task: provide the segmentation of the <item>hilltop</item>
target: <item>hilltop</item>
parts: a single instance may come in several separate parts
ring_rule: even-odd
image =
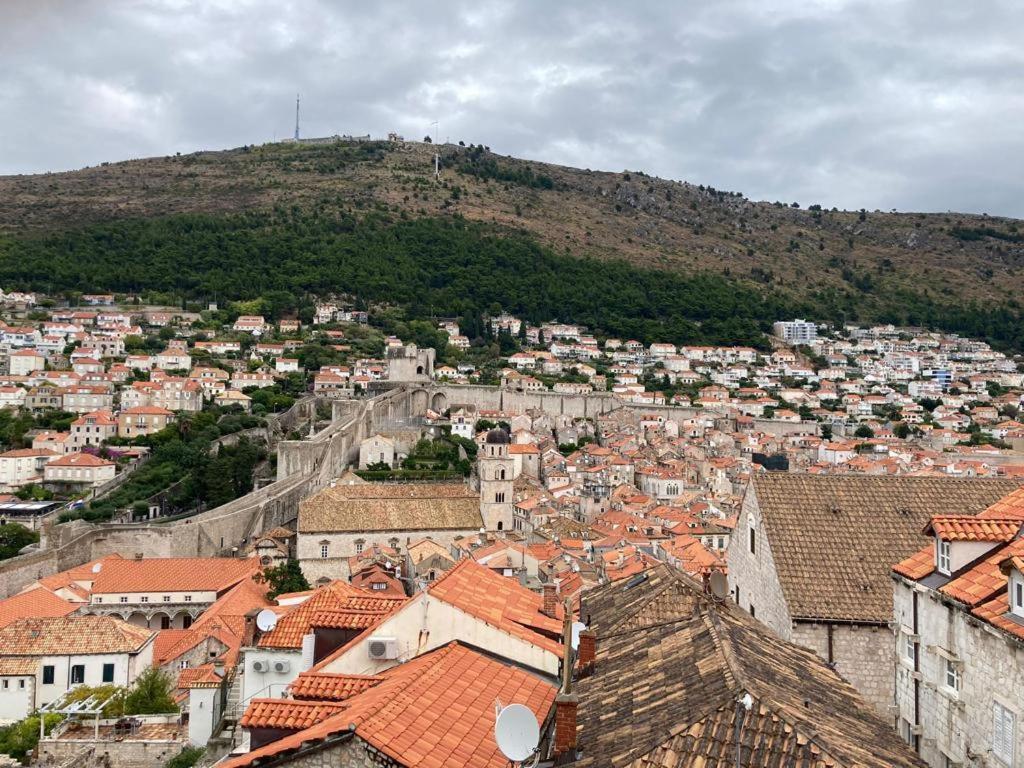
[[[482,147],[441,146],[442,181],[433,179],[433,146],[417,143],[368,142],[319,145],[271,144],[224,151],[126,161],[64,173],[0,178],[0,245],[16,258],[0,267],[0,279],[39,286],[47,284],[43,265],[21,255],[25,243],[33,254],[44,241],[52,255],[55,235],[134,222],[194,215],[217,219],[234,214],[323,218],[348,216],[359,222],[372,213],[394,221],[433,218],[464,221],[493,233],[529,238],[560,257],[623,261],[640,269],[686,276],[711,273],[741,293],[752,291],[765,298],[770,312],[804,311],[820,320],[856,319],[931,324],[988,337],[1007,346],[1022,346],[1018,297],[1024,286],[1024,231],[1018,221],[981,215],[826,211],[805,200],[800,208],[789,204],[751,201],[736,193],[653,177],[637,171],[615,173],[568,168],[496,155]],[[754,314],[761,324],[775,318]]]

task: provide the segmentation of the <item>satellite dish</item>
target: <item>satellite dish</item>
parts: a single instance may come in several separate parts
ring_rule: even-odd
[[[578,650],[580,638],[580,633],[588,628],[585,624],[576,620],[571,627],[571,646],[573,650]]]
[[[274,629],[278,620],[277,614],[271,609],[265,608],[258,613],[256,617],[256,624],[259,630],[263,632],[269,632]]]
[[[725,599],[729,593],[727,577],[721,571],[715,571],[711,573],[709,580],[711,592],[717,599]]]
[[[539,726],[533,712],[527,707],[521,704],[512,704],[503,708],[497,715],[495,725],[495,740],[502,754],[512,762],[521,762],[531,757],[536,751],[540,737]]]
[[[93,573],[98,573],[101,571],[102,567],[102,563],[98,562],[93,565],[91,569],[92,574]]]

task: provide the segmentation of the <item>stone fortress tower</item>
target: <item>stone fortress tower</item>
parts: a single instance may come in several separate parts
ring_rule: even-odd
[[[390,381],[401,382],[430,382],[433,377],[436,352],[433,348],[421,349],[411,344],[387,349],[388,375]]]

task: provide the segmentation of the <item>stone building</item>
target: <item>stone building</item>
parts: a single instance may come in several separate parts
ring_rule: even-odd
[[[747,491],[728,552],[728,582],[734,601],[784,638],[815,651],[849,681],[889,719],[893,716],[894,687],[893,674],[894,655],[891,567],[919,549],[921,529],[934,514],[977,513],[1018,486],[1014,481],[928,477],[822,476],[785,473],[761,473],[754,476]]]
[[[1020,766],[1024,760],[1024,539],[1020,538],[1024,518],[1024,489],[1015,491],[977,515],[933,516],[921,537],[922,550],[894,567],[897,632],[895,672],[898,725],[901,733],[931,766]]]
[[[359,449],[359,468],[364,470],[374,464],[385,464],[390,467],[394,467],[398,456],[395,443],[384,435],[376,434],[361,441]]]
[[[420,349],[415,345],[404,345],[389,348],[387,352],[388,372],[388,380],[396,382],[429,382],[433,379],[436,351],[432,348]]]
[[[480,510],[484,523],[484,527],[489,531],[503,531],[512,530],[513,519],[514,484],[516,463],[509,453],[511,441],[508,432],[497,427],[487,434],[482,448],[478,453],[478,469],[480,489]]]
[[[427,536],[444,547],[450,547],[457,537],[478,533],[483,524],[479,496],[466,485],[459,483],[371,483],[352,484],[338,483],[301,502],[299,508],[296,552],[304,573],[311,582],[349,577],[349,559],[374,545],[399,550]]]

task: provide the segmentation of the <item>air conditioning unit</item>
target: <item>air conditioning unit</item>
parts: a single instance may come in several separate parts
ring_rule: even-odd
[[[289,661],[285,660],[278,660],[273,663],[273,668],[276,673],[286,673],[290,670],[290,665]]]
[[[399,652],[398,639],[390,637],[370,637],[368,644],[368,654],[370,659],[377,660],[393,660],[398,658]]]
[[[260,673],[266,672],[268,669],[268,662],[260,660],[255,660],[252,664],[252,668],[253,672]]]

